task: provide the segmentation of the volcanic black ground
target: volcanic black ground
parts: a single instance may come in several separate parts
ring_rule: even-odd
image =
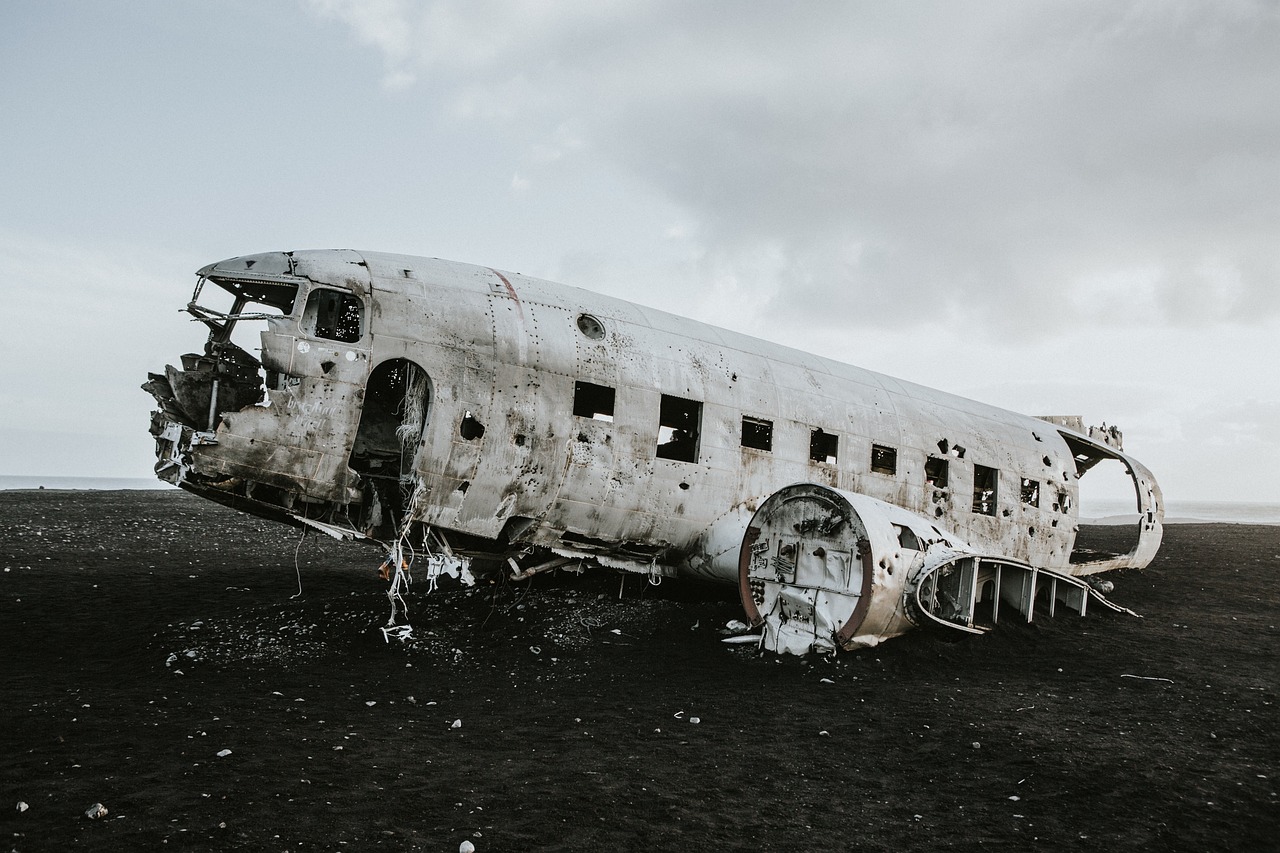
[[[537,576],[532,583],[428,590],[421,577],[407,596],[414,639],[388,642],[379,629],[389,612],[378,552],[249,518],[178,492],[0,492],[0,827],[7,849],[455,850],[466,839],[481,853],[534,850],[1275,850],[1280,844],[1280,717],[1276,706],[1280,671],[1280,526],[1172,525],[1151,568],[1116,575],[1112,599],[1142,614],[1141,620],[1102,610],[955,641],[921,632],[837,658],[775,658],[721,642],[724,623],[741,615],[734,590],[605,574]],[[91,821],[83,813],[96,802],[108,815]]]

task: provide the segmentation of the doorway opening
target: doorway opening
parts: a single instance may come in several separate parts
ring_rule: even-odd
[[[406,505],[416,483],[416,460],[429,419],[433,395],[429,376],[421,367],[405,359],[391,359],[374,368],[365,387],[362,414],[350,455],[350,467],[364,477],[365,501],[362,526],[368,535],[380,538],[393,536],[401,520]]]

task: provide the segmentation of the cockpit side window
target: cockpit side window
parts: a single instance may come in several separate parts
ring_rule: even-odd
[[[364,304],[356,295],[336,290],[316,289],[309,296],[303,319],[303,329],[317,337],[347,343],[355,343],[364,336]]]

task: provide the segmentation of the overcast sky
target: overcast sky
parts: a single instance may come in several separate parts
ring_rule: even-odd
[[[137,386],[204,337],[179,313],[203,264],[268,250],[347,247],[449,258],[535,275],[609,293],[1030,414],[1077,414],[1124,429],[1126,449],[1152,468],[1170,499],[1280,500],[1280,15],[1274,2],[919,2],[915,3],[419,2],[412,0],[101,0],[6,0],[0,8],[0,282],[7,333],[0,337],[0,474],[151,476],[150,398]]]

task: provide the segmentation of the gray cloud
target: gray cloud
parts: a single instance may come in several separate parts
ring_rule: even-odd
[[[600,158],[686,209],[703,267],[729,277],[769,315],[802,323],[819,312],[863,321],[993,317],[1016,333],[1034,334],[1038,317],[1106,323],[1136,311],[1173,325],[1256,320],[1280,309],[1273,286],[1280,261],[1273,234],[1280,201],[1280,64],[1274,60],[1280,17],[1274,5],[1254,3],[818,4],[795,6],[689,4],[395,4],[324,1],[311,6],[346,21],[383,52],[394,85],[410,79],[445,94],[456,116],[525,135],[530,174],[556,162]]]

